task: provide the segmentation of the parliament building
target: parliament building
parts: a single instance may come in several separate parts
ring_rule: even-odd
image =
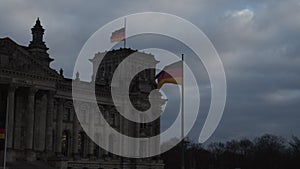
[[[38,18],[32,29],[32,39],[27,47],[18,44],[10,38],[0,38],[0,128],[4,129],[7,125],[6,132],[7,162],[9,169],[35,168],[80,169],[164,169],[164,163],[159,157],[152,157],[140,159],[120,157],[101,148],[87,136],[81,125],[75,112],[72,96],[72,81],[80,82],[84,93],[85,87],[94,83],[95,87],[98,106],[109,125],[125,135],[136,137],[142,137],[154,136],[160,133],[160,120],[158,119],[150,123],[135,123],[120,115],[112,101],[111,94],[111,84],[113,72],[123,59],[133,53],[138,53],[141,59],[136,61],[136,65],[148,63],[155,66],[158,62],[153,55],[126,48],[122,48],[101,53],[96,53],[90,63],[95,69],[90,82],[81,81],[79,73],[72,79],[64,77],[63,69],[57,71],[51,68],[50,64],[53,60],[47,52],[48,48],[43,40],[44,30]],[[130,99],[138,110],[146,110],[149,106],[148,98],[151,91],[156,88],[155,75],[155,70],[148,69],[136,74],[130,85]],[[93,136],[97,139],[109,144],[116,142],[115,136],[101,130]],[[82,99],[78,108],[85,115],[94,110],[88,100]],[[155,146],[146,143],[140,143],[138,153],[146,153],[155,149],[159,149],[159,145]],[[108,147],[112,149],[121,149],[125,148],[121,142]],[[3,163],[4,143],[3,137],[1,143],[0,157]],[[157,92],[156,99],[162,106],[165,102]],[[99,58],[105,55],[98,70]],[[161,106],[157,106],[156,111],[161,112]],[[85,120],[89,121],[88,115]]]

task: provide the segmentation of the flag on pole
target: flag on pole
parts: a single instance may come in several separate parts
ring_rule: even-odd
[[[178,61],[165,67],[164,68],[156,77],[158,79],[158,83],[157,88],[160,89],[163,85],[164,83],[168,83],[177,84],[181,85],[183,80],[183,63],[182,61]]]
[[[117,42],[125,40],[125,27],[122,28],[113,32],[110,38],[111,43]]]
[[[0,128],[0,139],[5,139],[5,128]]]

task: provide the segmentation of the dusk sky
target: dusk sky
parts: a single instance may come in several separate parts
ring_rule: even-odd
[[[223,117],[217,129],[209,141],[220,141],[244,138],[253,138],[266,133],[282,136],[288,139],[293,135],[300,137],[300,0],[254,0],[250,1],[244,0],[180,0],[148,1],[118,0],[112,1],[106,0],[102,1],[94,0],[85,1],[81,0],[46,1],[20,0],[5,0],[0,2],[0,38],[9,37],[19,44],[27,46],[31,38],[31,29],[37,17],[39,17],[43,26],[46,30],[44,40],[49,48],[49,55],[56,60],[51,64],[52,68],[58,70],[63,67],[66,76],[71,78],[76,59],[81,49],[90,36],[101,27],[113,20],[123,16],[139,12],[161,12],[173,14],[188,20],[204,32],[214,45],[223,63],[227,79],[227,101]],[[189,137],[196,140],[203,124],[203,116],[200,115]],[[171,86],[167,91],[177,87]]]

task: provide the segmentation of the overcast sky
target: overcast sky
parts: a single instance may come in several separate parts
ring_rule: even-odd
[[[133,13],[150,11],[170,13],[186,19],[200,28],[213,43],[221,58],[224,65],[227,78],[228,88],[227,102],[223,118],[218,128],[210,140],[226,140],[245,137],[252,138],[267,133],[279,135],[289,138],[293,135],[300,136],[300,10],[300,0],[254,0],[250,1],[244,0],[169,0],[159,1],[107,0],[103,1],[95,0],[82,1],[76,0],[49,1],[17,0],[0,1],[0,37],[9,37],[18,43],[24,45],[28,45],[31,39],[30,28],[34,25],[36,18],[40,17],[42,24],[46,30],[45,37],[46,45],[50,48],[49,53],[55,60],[51,66],[57,70],[64,67],[66,77],[71,77],[74,64],[80,50],[88,38],[103,25],[117,18]],[[201,124],[197,124],[189,136],[194,139],[198,137]],[[201,123],[200,117],[197,123]]]

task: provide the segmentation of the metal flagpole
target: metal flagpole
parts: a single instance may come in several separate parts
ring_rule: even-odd
[[[184,154],[185,150],[184,152],[184,62],[183,64],[184,60],[184,54],[182,54],[182,94],[181,92],[182,96],[181,98],[182,98],[181,114],[181,131],[182,145],[181,145],[182,147],[181,152],[182,150],[181,154],[181,156],[182,164],[181,169],[185,169]]]
[[[124,19],[124,48],[126,48],[126,16]]]
[[[126,47],[126,16],[124,19],[124,50]],[[124,158],[125,157],[121,156],[121,169],[124,169]],[[123,143],[123,138],[122,140],[122,145]],[[123,147],[121,151],[123,152]]]

